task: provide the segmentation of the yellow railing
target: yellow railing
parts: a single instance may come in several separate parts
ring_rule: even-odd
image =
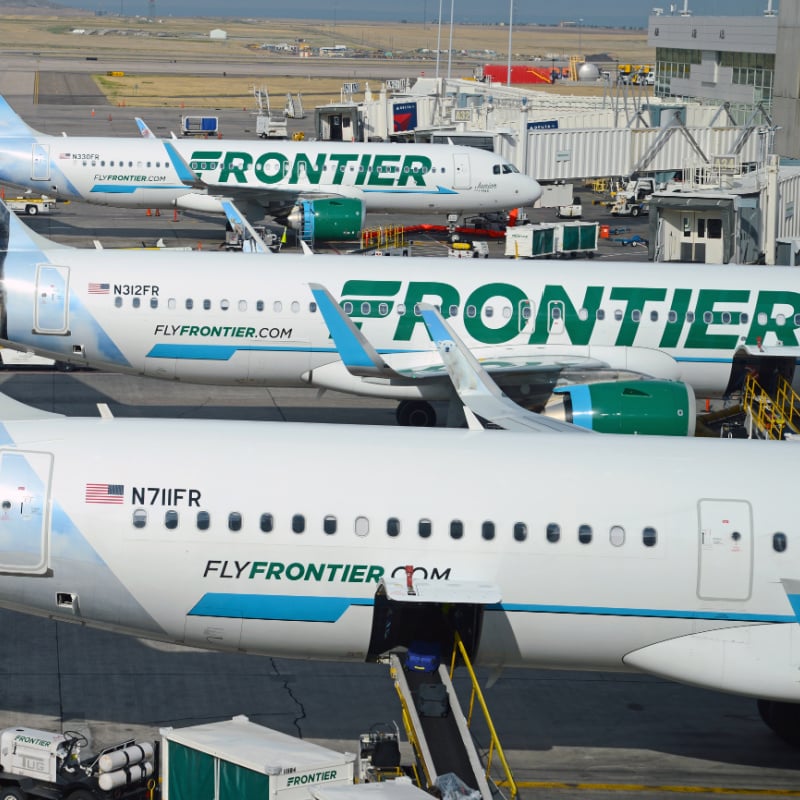
[[[783,439],[787,428],[795,433],[800,433],[800,397],[793,389],[791,383],[782,376],[777,376],[777,384],[774,396],[770,396],[758,381],[756,375],[748,374],[745,380],[743,396],[743,407],[750,416],[752,422],[763,438],[776,440]]]
[[[490,745],[485,773],[487,780],[491,780],[490,775],[494,753],[496,752],[506,776],[505,780],[494,781],[496,785],[505,787],[509,789],[512,797],[516,797],[518,793],[518,787],[514,779],[504,753],[476,676],[460,635],[455,633],[455,644],[451,658],[450,673],[451,681],[455,670],[457,656],[460,655],[463,662],[468,671],[472,685],[472,689],[467,717],[467,727],[471,725],[472,716],[476,698],[482,710],[490,736]]]
[[[375,228],[366,229],[361,232],[361,241],[362,249],[371,248],[394,247],[404,247],[406,243],[404,226],[383,226]]]
[[[391,673],[396,691],[401,705],[402,713],[402,720],[408,740],[414,750],[415,756],[415,762],[412,766],[415,778],[415,783],[418,787],[423,788],[417,769],[417,763],[421,764],[425,777],[425,788],[432,785],[431,777],[428,771],[428,766],[422,756],[422,752],[410,714],[393,667]]]

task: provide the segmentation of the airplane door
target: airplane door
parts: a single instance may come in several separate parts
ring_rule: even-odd
[[[750,505],[747,501],[706,499],[698,503],[699,523],[699,557],[698,596],[705,599],[745,600],[750,596],[752,575],[752,515]]]
[[[563,301],[550,301],[548,304],[548,333],[554,335],[562,335],[565,329],[564,324],[565,306]]]
[[[39,264],[37,268],[36,283],[36,302],[34,312],[34,333],[57,335],[66,335],[68,331],[68,306],[69,268],[50,265]]]
[[[14,451],[0,451],[0,572],[11,573],[44,574],[49,566],[49,543],[48,506],[52,465],[51,453]]]
[[[50,150],[49,145],[44,144],[34,143],[32,146],[32,155],[31,178],[34,180],[50,180]]]
[[[456,189],[468,189],[471,185],[470,166],[468,154],[463,154],[459,153],[454,155],[454,178],[453,187]]]

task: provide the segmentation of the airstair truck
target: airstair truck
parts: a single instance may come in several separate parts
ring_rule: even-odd
[[[353,784],[355,753],[343,754],[253,723],[245,716],[237,716],[229,720],[177,729],[169,728],[161,729],[161,786],[162,800],[194,800],[211,797],[217,800],[302,800],[311,798],[310,787]]]

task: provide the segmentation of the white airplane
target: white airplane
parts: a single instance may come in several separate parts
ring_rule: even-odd
[[[632,671],[757,698],[766,723],[787,739],[800,740],[800,531],[794,501],[800,449],[788,443],[663,437],[608,437],[499,431],[413,430],[368,426],[167,419],[65,419],[1,398],[0,412],[0,606],[144,637],[205,648],[286,657],[371,661],[420,639],[440,643],[446,654],[455,626],[478,666]]]
[[[401,423],[434,424],[433,401],[455,399],[455,393],[418,310],[419,303],[434,303],[507,395],[531,407],[545,406],[555,385],[592,386],[590,391],[575,390],[572,400],[574,414],[616,420],[627,416],[629,395],[614,380],[646,376],[665,381],[644,412],[674,424],[676,405],[689,409],[683,381],[701,398],[722,396],[738,388],[751,367],[768,377],[775,369],[792,379],[799,351],[800,297],[797,271],[790,268],[632,264],[563,262],[555,273],[550,262],[497,261],[488,273],[484,262],[448,259],[380,259],[351,256],[260,255],[200,252],[82,250],[56,245],[33,232],[0,206],[0,344],[74,364],[174,380],[212,384],[308,386],[399,400],[398,418]],[[358,349],[338,351],[309,286],[312,282],[326,285],[376,349],[391,375],[368,361]]]
[[[360,235],[366,212],[449,214],[501,211],[533,204],[543,192],[537,182],[497,155],[475,148],[446,145],[227,140],[156,139],[140,119],[136,121],[143,136],[134,138],[69,136],[51,136],[31,129],[0,96],[0,182],[70,200],[80,200],[103,205],[142,208],[172,208],[223,213],[222,199],[232,199],[250,219],[260,219],[267,213],[287,221],[308,239],[349,238]]]

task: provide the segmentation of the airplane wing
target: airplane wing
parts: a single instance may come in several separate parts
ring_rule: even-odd
[[[448,370],[434,351],[379,354],[361,331],[345,313],[330,292],[322,284],[310,283],[310,288],[345,366],[350,373],[365,380],[387,380],[395,384],[409,384],[419,381],[449,381]],[[558,375],[567,369],[596,370],[608,368],[608,364],[600,360],[581,356],[538,353],[534,356],[507,356],[492,359],[484,364],[484,368],[493,376],[535,376],[536,380],[549,386],[554,385]]]
[[[12,420],[33,420],[49,418],[63,417],[65,415],[58,413],[44,411],[17,401],[7,395],[0,393],[0,419],[5,421]]]
[[[540,432],[545,431],[555,431],[569,433],[590,433],[584,428],[545,417],[525,409],[505,395],[469,350],[446,323],[436,308],[428,303],[421,303],[419,307],[424,322],[440,354],[456,392],[463,403],[475,416],[505,430]]]

